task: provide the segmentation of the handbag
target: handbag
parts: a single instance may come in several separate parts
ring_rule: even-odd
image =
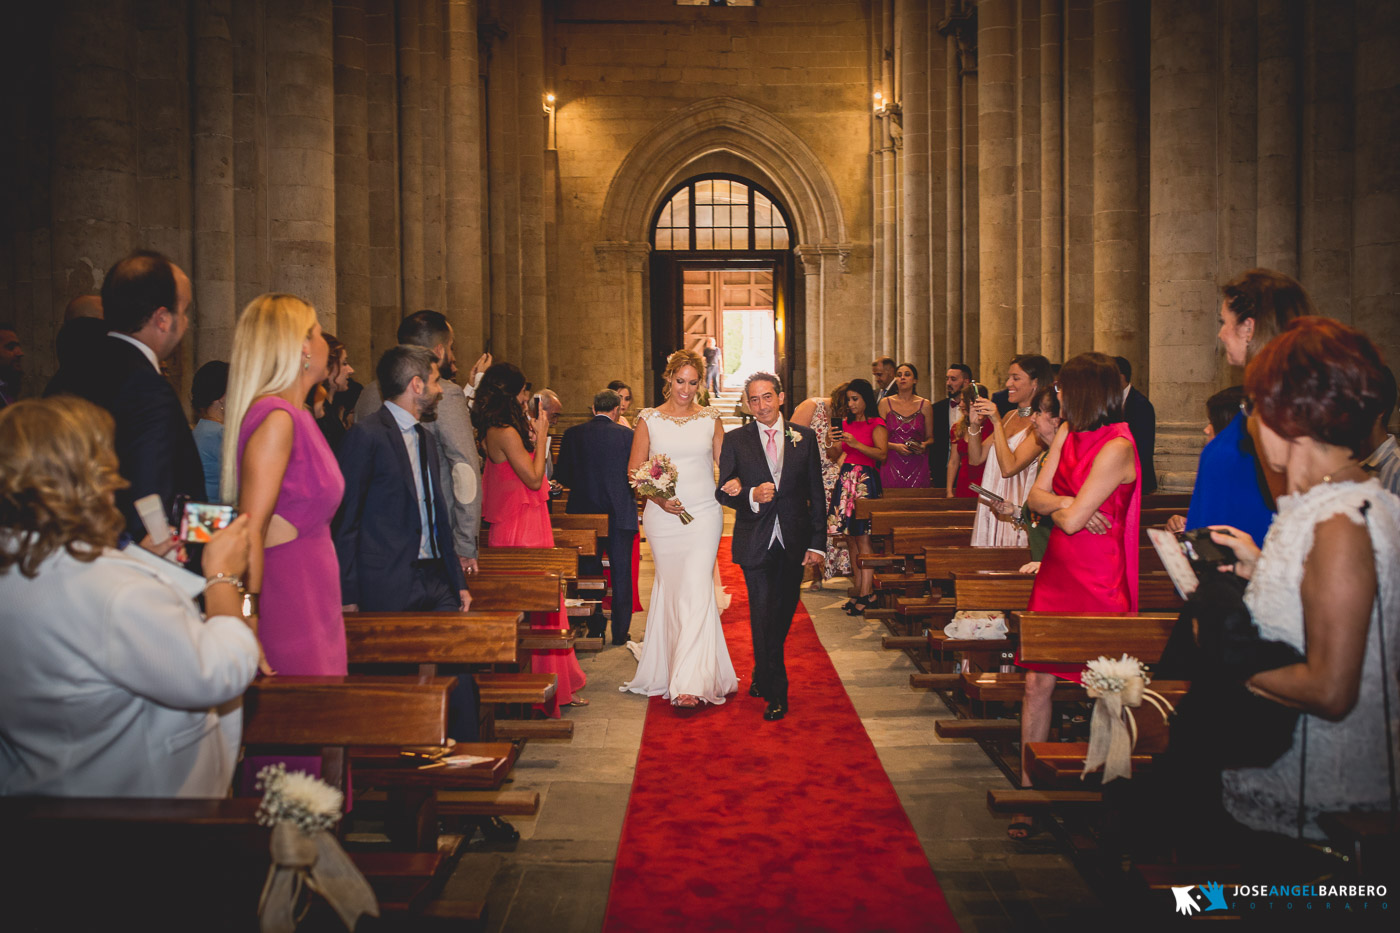
[[[1261,638],[1243,598],[1246,582],[1233,574],[1213,571],[1203,574],[1200,585],[1184,604],[1154,675],[1156,679],[1190,680],[1192,687],[1179,704],[1172,728],[1172,747],[1206,758],[1212,768],[1268,767],[1292,747],[1300,712],[1251,693],[1244,682],[1259,672],[1302,662],[1305,657],[1289,644]]]

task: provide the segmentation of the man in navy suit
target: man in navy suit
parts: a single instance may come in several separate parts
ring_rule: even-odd
[[[788,683],[784,660],[784,645],[800,596],[800,586],[807,566],[824,563],[826,547],[824,490],[816,436],[809,428],[785,423],[780,411],[785,399],[779,376],[758,372],[747,379],[743,393],[756,420],[725,435],[721,450],[720,476],[724,483],[715,493],[718,500],[736,511],[731,555],[743,571],[750,602],[750,623],[756,663],[749,695],[767,699],[764,720],[782,720],[788,709]]]
[[[466,611],[471,601],[453,545],[452,534],[439,477],[435,439],[419,422],[433,419],[442,391],[433,352],[422,347],[398,346],[383,354],[376,371],[386,402],[345,434],[338,457],[347,488],[336,521],[334,534],[346,611]]]
[[[1123,415],[1136,444],[1142,473],[1141,482],[1141,495],[1147,495],[1156,491],[1157,485],[1154,460],[1156,420],[1155,408],[1148,398],[1131,384],[1132,374],[1132,365],[1126,358],[1119,356],[1114,358],[1120,372],[1123,394]]]
[[[116,421],[115,446],[121,475],[132,485],[116,493],[116,503],[126,520],[128,533],[139,542],[147,535],[144,527],[133,502],[155,492],[173,523],[176,497],[183,495],[199,502],[206,495],[202,463],[180,400],[159,365],[176,351],[189,325],[188,311],[192,301],[191,284],[184,272],[158,252],[139,250],[117,262],[107,273],[102,288],[102,302],[109,331],[90,369],[77,375],[69,389],[108,410]]]
[[[606,552],[610,560],[612,599],[612,644],[625,645],[628,640],[632,610],[632,550],[638,527],[636,500],[628,479],[627,468],[633,441],[633,431],[617,423],[621,400],[617,392],[604,388],[593,397],[592,420],[567,429],[563,434],[558,461],[555,465],[555,479],[570,490],[566,510],[570,514],[606,514],[610,517]],[[599,638],[604,632],[590,625],[590,636]]]
[[[337,455],[345,481],[345,493],[332,530],[340,567],[344,611],[423,612],[469,610],[470,600],[463,571],[453,547],[453,533],[442,490],[435,439],[419,422],[432,419],[443,393],[433,352],[418,346],[394,346],[378,362],[377,376],[386,401],[379,409],[354,425],[343,439]],[[474,740],[478,735],[477,698],[473,677],[463,673],[450,698],[450,735],[458,740]]]

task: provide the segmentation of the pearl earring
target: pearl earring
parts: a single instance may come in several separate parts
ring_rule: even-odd
[[[303,353],[304,362],[303,365],[303,371],[309,371],[310,365],[309,361],[310,357],[309,353]]]

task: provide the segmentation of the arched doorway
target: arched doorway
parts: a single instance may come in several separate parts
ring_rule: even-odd
[[[731,390],[753,371],[772,371],[782,377],[785,387],[793,384],[801,317],[795,305],[791,223],[787,210],[772,193],[749,178],[727,173],[707,173],[686,179],[669,190],[659,203],[651,224],[652,255],[650,281],[653,344],[664,351],[683,346],[700,354],[713,338],[722,352],[722,372]]]

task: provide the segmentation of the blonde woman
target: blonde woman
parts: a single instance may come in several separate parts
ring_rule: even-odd
[[[674,499],[649,498],[643,514],[643,523],[655,563],[655,580],[649,605],[644,644],[635,678],[621,689],[650,696],[664,696],[678,707],[694,707],[703,702],[722,704],[739,686],[722,629],[712,575],[723,523],[714,476],[724,434],[718,411],[698,404],[705,368],[704,360],[691,350],[673,352],[663,374],[664,404],[641,411],[635,430],[629,473],[656,454],[667,454],[679,472]],[[686,511],[694,519],[687,524],[679,516]]]
[[[251,538],[246,583],[249,593],[258,594],[251,619],[264,652],[263,672],[290,675],[345,675],[347,662],[339,567],[329,525],[341,501],[345,486],[338,463],[305,403],[310,389],[326,377],[328,348],[312,306],[291,294],[265,294],[253,300],[242,312],[236,328],[229,380],[221,484],[223,498],[249,517]]]

